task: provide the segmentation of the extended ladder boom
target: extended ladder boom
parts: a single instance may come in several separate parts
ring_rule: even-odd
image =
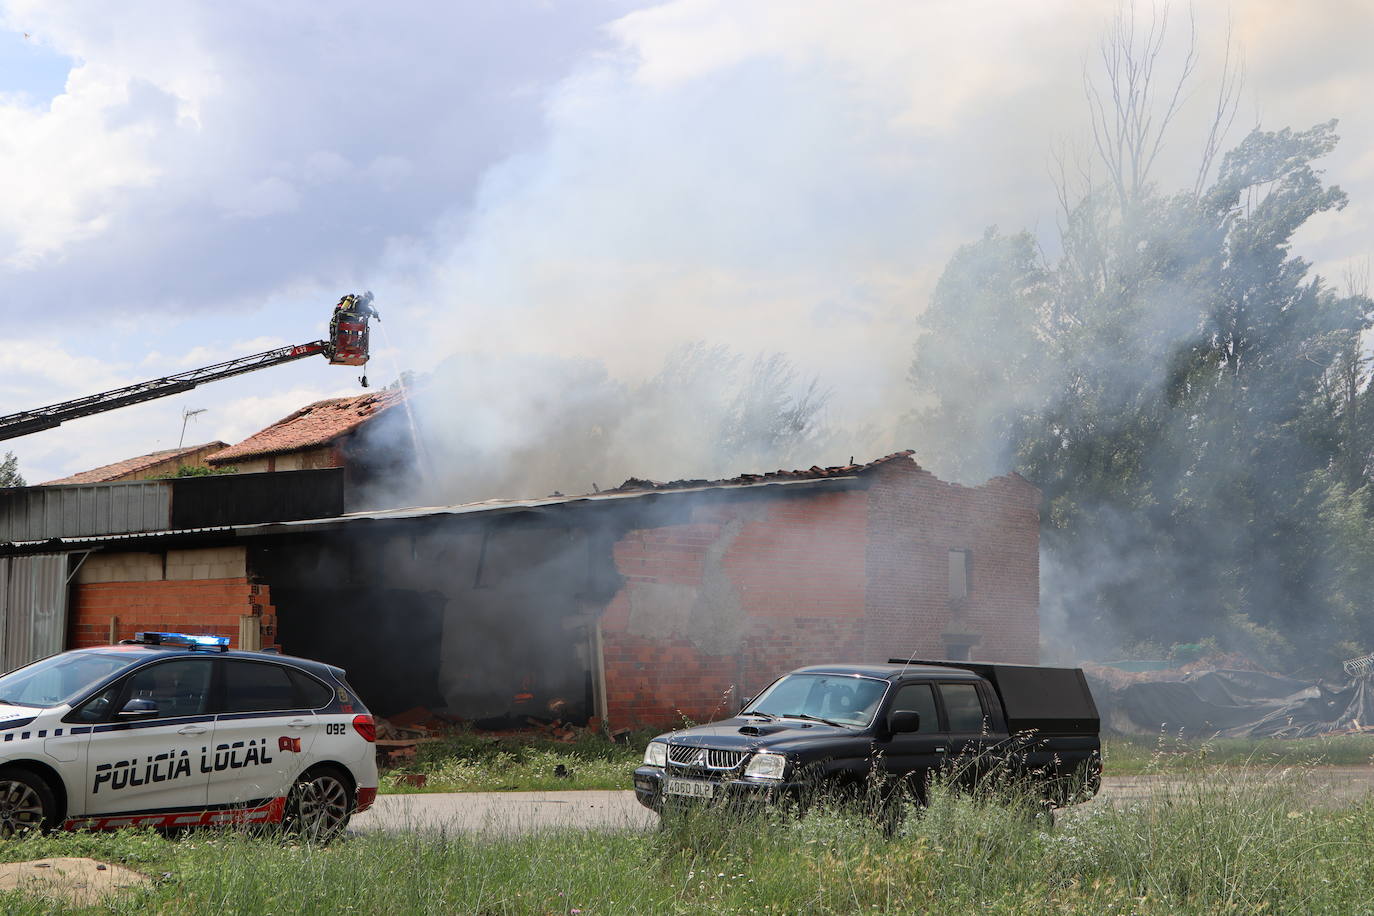
[[[329,351],[329,341],[319,340],[306,344],[284,347],[226,361],[213,365],[31,410],[0,417],[0,441],[55,427],[67,421],[191,390],[201,384],[289,362]]]

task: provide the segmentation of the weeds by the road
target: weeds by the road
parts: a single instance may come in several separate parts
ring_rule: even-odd
[[[825,809],[801,819],[764,812],[691,811],[652,833],[552,831],[522,838],[508,835],[367,834],[322,849],[227,833],[201,833],[170,841],[147,833],[53,836],[6,843],[0,853],[11,861],[46,855],[85,855],[129,865],[162,880],[109,902],[112,912],[276,912],[617,914],[1074,912],[1079,913],[1373,913],[1374,801],[1340,809],[1313,808],[1297,773],[1260,785],[1245,771],[1215,770],[1172,781],[1149,801],[1120,809],[1098,804],[1067,813],[1053,830],[1040,829],[1015,804],[936,793],[923,816],[909,815],[890,839],[863,817]],[[50,902],[12,895],[0,900],[4,912],[51,912]]]
[[[1236,766],[1262,769],[1287,766],[1374,765],[1374,735],[1346,735],[1297,739],[1255,739],[1215,738],[1204,740],[1187,740],[1168,734],[1162,734],[1152,739],[1116,737],[1103,739],[1104,770],[1107,776],[1124,776],[1163,772],[1195,771],[1220,766]]]
[[[640,760],[652,732],[634,733],[617,742],[597,732],[588,732],[568,743],[533,734],[495,737],[457,730],[436,741],[418,745],[415,759],[383,774],[381,792],[543,791],[593,789],[629,789],[632,784],[631,773]],[[423,789],[405,785],[397,778],[406,774],[423,774],[428,778]]]
[[[591,731],[570,743],[535,735],[496,737],[461,731],[445,735],[441,740],[418,745],[416,759],[388,772],[382,780],[382,792],[544,791],[574,789],[631,789],[633,770],[642,757],[645,742],[657,732],[649,729],[615,741]],[[1262,769],[1277,766],[1364,765],[1374,764],[1374,736],[1344,736],[1304,739],[1213,739],[1209,741],[1185,741],[1168,734],[1154,739],[1110,738],[1104,740],[1105,775],[1116,776],[1196,771],[1219,766],[1239,766]],[[395,777],[404,774],[425,774],[428,780],[423,788],[402,785]]]

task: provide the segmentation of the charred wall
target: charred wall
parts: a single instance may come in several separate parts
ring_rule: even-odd
[[[283,650],[338,664],[348,670],[356,688],[383,715],[422,705],[466,719],[519,725],[525,716],[584,720],[595,710],[596,665],[594,639],[596,616],[616,588],[608,537],[596,526],[532,513],[509,517],[377,523],[304,541],[283,539],[254,551],[254,572],[274,584]]]
[[[1038,660],[1038,490],[1017,476],[1002,477],[973,488],[943,483],[907,458],[882,463],[849,489],[800,490],[771,494],[736,492],[728,499],[694,501],[685,517],[629,531],[615,547],[615,561],[627,584],[607,608],[601,623],[609,720],[618,725],[653,725],[716,718],[790,668],[830,661],[879,661],[908,652],[939,658],[961,642],[975,658],[1034,663]],[[962,596],[951,595],[950,553],[957,550],[973,564]]]
[[[250,532],[231,547],[93,557],[82,574],[75,603],[73,639],[86,644],[107,632],[111,615],[121,628],[222,630],[257,624],[265,644],[341,666],[375,711],[385,716],[419,705],[496,725],[520,725],[526,717],[580,720],[603,710],[615,728],[716,717],[790,668],[816,662],[881,660],[901,653],[942,657],[957,636],[977,659],[1034,663],[1038,657],[1038,490],[1013,474],[973,488],[945,484],[906,458],[893,457],[857,475],[768,486],[659,491],[522,508],[369,519]],[[955,596],[950,556],[956,551],[973,565]]]

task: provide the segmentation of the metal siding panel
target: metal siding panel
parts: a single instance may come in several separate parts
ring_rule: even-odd
[[[6,590],[7,599],[3,624],[3,641],[0,645],[0,667],[9,671],[42,657],[61,651],[65,642],[67,610],[67,591],[66,584],[67,554],[49,554],[9,559],[9,579]]]
[[[63,530],[76,530],[85,533],[87,530],[84,523],[84,510],[89,504],[93,498],[86,486],[78,489],[62,493],[62,510],[61,515]]]
[[[6,628],[5,624],[9,617],[10,595],[9,585],[10,571],[12,560],[7,558],[0,558],[0,659],[2,659],[8,641],[5,632]],[[7,671],[8,667],[0,663],[0,667]]]
[[[112,498],[110,502],[110,532],[129,530],[129,506],[127,502]]]
[[[164,530],[170,526],[170,481],[151,481],[137,483],[29,488],[0,493],[0,543],[15,541],[37,541],[60,537],[82,537]]]
[[[154,495],[157,517],[156,528],[170,528],[173,496],[175,489],[171,480],[150,485],[150,490]]]

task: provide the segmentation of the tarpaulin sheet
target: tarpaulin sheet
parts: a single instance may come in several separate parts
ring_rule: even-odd
[[[1104,675],[1103,669],[1086,668],[1085,673],[1101,715],[1104,730],[1127,734],[1181,734],[1187,737],[1307,737],[1374,725],[1374,696],[1369,677],[1358,677],[1339,686],[1247,670],[1217,669],[1161,673],[1144,680],[1138,674],[1126,683]]]

